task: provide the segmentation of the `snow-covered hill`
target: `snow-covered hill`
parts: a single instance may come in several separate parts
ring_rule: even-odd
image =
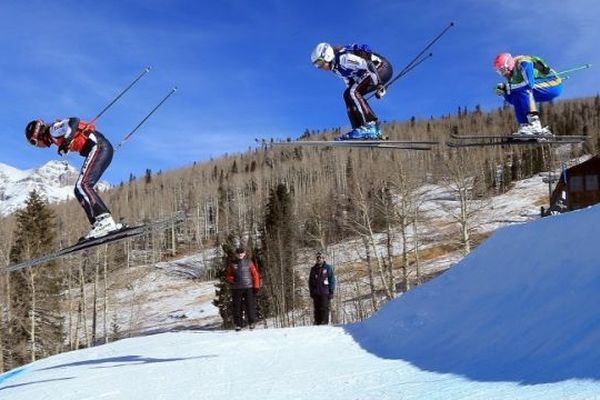
[[[56,202],[68,199],[74,197],[73,190],[79,171],[73,167],[66,161],[59,161],[53,160],[36,169],[20,170],[0,162],[0,216],[5,216],[24,206],[24,201],[32,190],[36,190],[42,194],[50,202]],[[107,183],[100,182],[98,186],[98,190],[104,190],[110,187]]]
[[[44,399],[48,400],[91,399],[329,399],[599,399],[600,393],[600,334],[600,269],[598,265],[597,239],[600,235],[600,206],[502,229],[447,273],[392,301],[367,321],[349,326],[310,327],[234,332],[188,332],[166,333],[124,340],[98,347],[57,355],[0,375],[0,393],[3,399]]]

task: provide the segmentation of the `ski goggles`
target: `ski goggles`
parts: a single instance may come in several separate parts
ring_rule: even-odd
[[[500,66],[496,71],[499,75],[504,76],[510,73],[511,71],[511,69],[507,66]]]
[[[37,120],[29,136],[28,141],[31,145],[36,146],[37,146],[40,141],[39,135],[42,130],[43,126],[41,122]]]
[[[326,63],[326,61],[322,59],[317,59],[313,64],[315,67],[321,69]]]
[[[48,137],[40,137],[41,131],[41,129],[39,129],[34,132],[28,140],[29,143],[34,146],[41,148],[45,148],[50,147],[50,143],[49,142]]]

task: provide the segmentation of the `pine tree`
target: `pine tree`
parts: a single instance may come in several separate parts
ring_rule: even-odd
[[[219,309],[219,313],[222,319],[224,329],[231,329],[233,325],[232,294],[230,284],[225,279],[225,274],[228,264],[234,257],[234,248],[233,242],[230,237],[222,246],[224,256],[220,259],[216,259],[214,269],[216,272],[217,283],[215,285],[215,298],[212,303]]]
[[[296,252],[298,244],[296,224],[292,209],[292,198],[285,184],[281,183],[271,190],[266,208],[262,238],[262,248],[256,259],[257,265],[263,277],[264,289],[269,295],[272,305],[268,307],[279,317],[283,325],[290,325],[287,313],[295,308],[297,295],[297,280],[293,268],[296,257]]]
[[[41,266],[11,273],[9,278],[11,290],[10,298],[12,314],[8,324],[7,342],[11,352],[9,361],[13,367],[61,352],[63,347],[63,318],[60,312],[60,295],[62,287],[61,277],[55,261]],[[17,262],[53,251],[56,235],[54,214],[46,202],[36,191],[32,191],[26,201],[26,207],[16,213],[17,227],[14,235],[15,241],[10,251],[11,262]]]

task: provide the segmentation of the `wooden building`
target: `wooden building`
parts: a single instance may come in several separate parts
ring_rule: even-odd
[[[551,196],[550,203],[550,213],[570,211],[587,207],[600,202],[600,156],[595,156],[590,159],[582,163],[567,169],[563,172]]]

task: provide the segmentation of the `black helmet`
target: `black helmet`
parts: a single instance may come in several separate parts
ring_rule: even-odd
[[[50,143],[47,137],[46,127],[45,123],[41,120],[33,120],[27,124],[25,131],[25,135],[28,142],[32,145],[39,147],[49,147]]]
[[[240,246],[236,248],[235,251],[236,254],[241,254],[245,253],[245,249],[242,247]]]

